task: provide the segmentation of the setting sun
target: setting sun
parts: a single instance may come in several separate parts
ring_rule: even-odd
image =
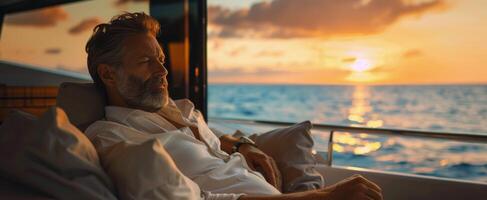
[[[370,70],[372,65],[371,64],[369,60],[365,59],[358,59],[351,65],[351,69],[355,72],[362,72]]]

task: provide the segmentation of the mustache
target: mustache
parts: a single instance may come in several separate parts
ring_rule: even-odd
[[[120,74],[120,80],[117,84],[117,88],[121,94],[128,104],[134,106],[132,107],[141,108],[144,110],[148,110],[159,109],[162,105],[164,101],[168,102],[167,101],[168,96],[167,83],[166,77],[160,74],[155,74],[145,80],[134,75],[130,74]],[[156,91],[153,89],[162,86],[160,85],[164,86],[163,90],[158,90]]]
[[[146,94],[152,93],[150,88],[153,88],[162,84],[167,88],[168,83],[165,77],[161,75],[154,75],[152,76],[148,79],[144,81],[144,80],[135,76],[131,75],[130,74],[127,78],[127,82],[128,84],[126,86],[133,89],[128,89],[136,93],[132,93],[131,97],[135,98],[139,98]]]
[[[160,75],[153,75],[152,77],[147,80],[142,83],[144,84],[141,84],[143,88],[140,89],[144,89],[142,90],[147,91],[154,87],[155,86],[164,85],[164,87],[167,87],[167,81],[165,77],[166,76]]]

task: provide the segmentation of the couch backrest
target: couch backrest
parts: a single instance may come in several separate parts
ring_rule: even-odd
[[[64,82],[60,86],[57,98],[57,106],[61,107],[66,113],[69,118],[70,122],[82,131],[84,131],[89,125],[98,120],[104,118],[105,113],[104,108],[106,104],[106,98],[104,94],[97,89],[93,83],[83,83]]]

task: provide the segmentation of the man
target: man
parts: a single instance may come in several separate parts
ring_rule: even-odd
[[[95,83],[107,95],[106,119],[95,122],[86,131],[87,135],[99,145],[96,147],[114,145],[116,141],[127,140],[138,135],[148,135],[157,136],[182,173],[196,183],[202,190],[224,195],[221,199],[302,199],[382,199],[381,189],[373,183],[360,176],[355,176],[330,187],[304,192],[285,194],[280,194],[280,175],[273,160],[255,146],[228,135],[216,136],[208,127],[199,111],[194,109],[193,104],[187,100],[172,101],[168,95],[166,77],[168,73],[164,66],[164,54],[156,39],[159,28],[158,22],[144,13],[126,13],[112,19],[110,23],[96,26],[93,34],[86,46],[89,72]]]

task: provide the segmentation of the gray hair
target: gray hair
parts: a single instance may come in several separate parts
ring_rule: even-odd
[[[106,64],[113,67],[117,67],[121,65],[123,54],[124,45],[123,44],[124,39],[132,35],[140,33],[148,33],[156,37],[160,29],[159,23],[152,17],[142,12],[136,13],[125,13],[112,18],[109,23],[105,23],[99,24],[93,29],[93,33],[86,45],[85,49],[88,55],[87,62],[89,72],[95,84],[100,89],[104,91],[105,87],[98,74],[97,69],[100,64]]]

